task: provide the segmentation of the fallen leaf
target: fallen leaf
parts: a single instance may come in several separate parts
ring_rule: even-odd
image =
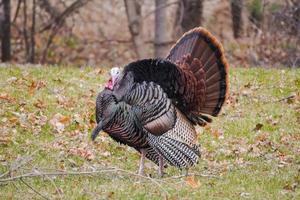
[[[111,153],[107,151],[104,152],[100,154],[103,155],[101,156],[107,157],[111,156]]]
[[[32,81],[28,89],[30,95],[33,95],[37,86],[36,82],[34,81]]]
[[[46,107],[44,102],[42,100],[38,99],[37,102],[36,101],[33,105],[38,108],[41,109],[45,108]]]
[[[186,181],[187,184],[193,188],[197,188],[199,186],[199,182],[195,180],[195,177],[193,176],[188,176],[185,181]]]
[[[246,88],[250,88],[252,86],[250,82],[249,82],[245,85],[243,86]]]
[[[250,195],[250,193],[245,192],[241,192],[240,195],[242,197],[249,197]]]
[[[0,95],[0,99],[3,100],[5,100],[11,102],[15,99],[13,98],[8,94],[6,93],[1,93]]]
[[[103,73],[103,71],[104,70],[100,69],[98,70],[97,71],[98,76],[99,75]]]
[[[60,122],[60,121],[64,116],[59,113],[57,113],[57,115],[56,113],[50,121],[49,120],[50,126],[51,124],[58,133],[62,133],[64,131],[65,125],[64,123]]]
[[[71,118],[68,116],[61,116],[59,120],[59,122],[60,122],[66,125],[67,124],[71,121]]]
[[[256,131],[260,130],[263,126],[263,124],[260,123],[256,124],[255,128],[251,131]]]
[[[91,150],[83,148],[71,148],[69,151],[70,154],[79,156],[86,159],[86,160],[90,161],[94,159],[95,157]]]
[[[11,117],[9,120],[10,123],[16,123],[18,120],[18,118],[16,117]]]
[[[112,198],[114,194],[114,192],[108,192],[107,194],[107,198]]]
[[[30,85],[28,87],[28,91],[30,95],[32,95],[36,92],[35,91],[40,89],[41,88],[46,86],[46,83],[43,81],[36,81],[32,80]]]
[[[213,129],[212,128],[211,133],[215,138],[219,139],[223,139],[224,138],[224,134],[223,130],[219,129]]]
[[[7,145],[12,141],[11,138],[7,137],[1,137],[0,140],[0,145]]]
[[[9,78],[8,77],[7,82],[11,83],[16,81],[17,79],[17,77],[13,77],[15,76]]]
[[[283,188],[286,190],[294,192],[296,189],[298,185],[297,183],[292,183],[294,184],[286,184]]]

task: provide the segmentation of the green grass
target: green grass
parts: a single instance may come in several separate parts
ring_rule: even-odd
[[[87,68],[10,66],[0,68],[0,175],[10,170],[10,174],[2,175],[1,180],[30,172],[34,170],[45,172],[61,170],[72,171],[89,171],[112,167],[123,169],[126,172],[106,172],[90,175],[35,177],[26,178],[0,183],[0,199],[38,199],[42,198],[25,184],[28,184],[43,195],[51,199],[200,199],[300,199],[300,106],[299,102],[300,80],[300,70],[277,69],[261,69],[257,68],[245,69],[232,68],[230,72],[230,96],[220,116],[214,119],[213,123],[205,128],[199,128],[199,142],[202,147],[202,157],[200,163],[191,169],[189,173],[196,174],[192,182],[185,177],[175,178],[183,173],[172,167],[166,168],[166,176],[161,179],[156,178],[156,166],[147,161],[146,170],[154,179],[139,178],[131,174],[137,171],[139,155],[129,147],[119,145],[102,132],[94,144],[90,139],[90,133],[94,125],[94,102],[97,94],[102,88],[107,76],[107,71],[99,73],[99,69]],[[63,130],[57,131],[55,117],[65,126]],[[258,123],[263,126],[258,130],[254,130]],[[23,163],[17,170],[13,167]],[[291,95],[295,97],[281,100]]]

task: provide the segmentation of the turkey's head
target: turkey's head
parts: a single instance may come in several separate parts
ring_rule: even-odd
[[[110,72],[110,78],[107,83],[106,85],[106,89],[107,88],[111,90],[113,90],[114,86],[115,85],[117,81],[120,76],[121,73],[121,69],[117,67],[113,67]]]

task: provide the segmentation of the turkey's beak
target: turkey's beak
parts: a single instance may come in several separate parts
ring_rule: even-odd
[[[102,129],[103,125],[102,126],[102,121],[100,121],[94,129],[93,129],[91,137],[93,141],[94,141],[97,136]]]

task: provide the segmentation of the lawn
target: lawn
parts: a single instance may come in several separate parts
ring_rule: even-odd
[[[300,70],[252,68],[248,69],[232,68],[230,72],[230,95],[219,117],[215,118],[209,126],[197,129],[202,150],[202,157],[198,165],[190,169],[190,176],[185,177],[181,171],[172,167],[167,168],[165,178],[157,179],[156,168],[149,160],[146,164],[147,177],[136,176],[140,156],[131,148],[117,144],[103,132],[93,143],[90,138],[90,133],[95,124],[94,108],[96,95],[102,89],[108,73],[105,69],[47,66],[1,66],[0,71],[0,199],[196,199],[300,199]]]

